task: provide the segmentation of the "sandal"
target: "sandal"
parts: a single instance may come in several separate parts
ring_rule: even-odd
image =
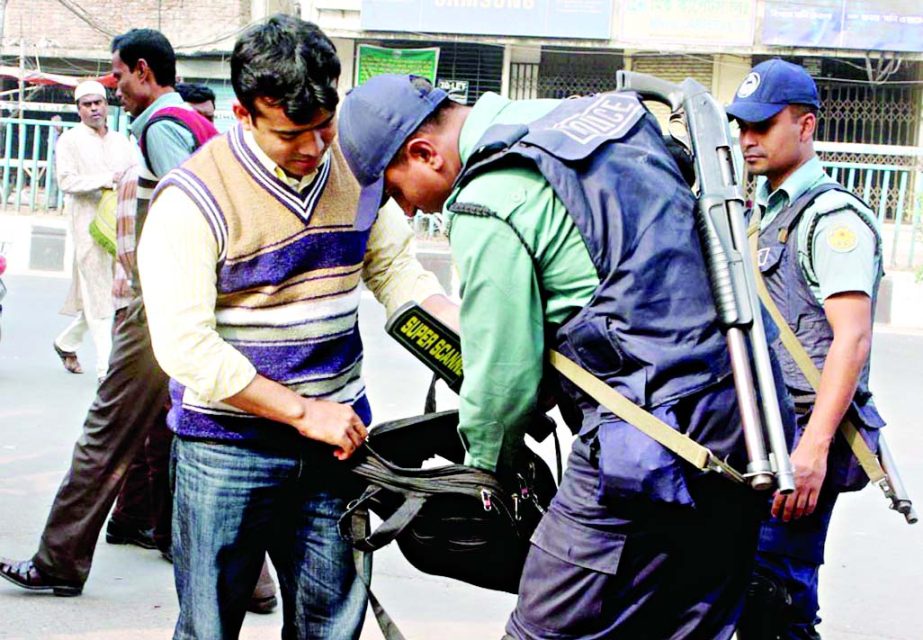
[[[75,374],[82,374],[83,370],[75,352],[67,352],[63,350],[54,342],[53,344],[55,352],[59,357],[65,369],[69,372]]]

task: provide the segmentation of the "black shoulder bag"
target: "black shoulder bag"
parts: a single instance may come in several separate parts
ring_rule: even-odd
[[[452,578],[485,588],[516,593],[530,538],[556,490],[554,478],[547,464],[533,452],[525,448],[511,469],[498,475],[463,465],[464,449],[457,433],[458,411],[446,411],[382,424],[372,429],[363,452],[357,455],[350,471],[367,484],[362,496],[351,502],[339,522],[340,534],[362,552],[372,552],[395,540],[410,564],[423,572]],[[368,519],[370,510],[384,521],[375,531],[368,533]],[[444,464],[426,464],[441,458]]]

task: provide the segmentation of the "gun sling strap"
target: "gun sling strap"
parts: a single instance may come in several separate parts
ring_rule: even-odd
[[[780,333],[780,340],[814,390],[819,388],[821,377],[820,372],[771,297],[759,268],[755,265],[757,291],[760,299],[775,323]],[[872,451],[857,429],[845,416],[840,424],[840,431],[845,438],[851,450],[872,483],[878,484],[888,480],[878,458]],[[755,213],[756,220],[749,230],[752,252],[755,260],[758,255],[758,241],[759,219]]]
[[[707,448],[662,421],[565,356],[555,351],[551,351],[549,357],[552,366],[579,388],[601,405],[623,420],[641,431],[681,458],[703,471],[712,471],[723,475],[736,482],[743,484],[747,481],[742,474],[716,456]]]

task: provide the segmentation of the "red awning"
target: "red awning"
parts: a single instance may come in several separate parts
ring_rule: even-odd
[[[18,67],[8,66],[0,66],[0,76],[7,77],[19,80],[21,75],[23,81],[28,84],[43,85],[56,85],[74,88],[80,83],[86,80],[91,79],[98,81],[108,88],[114,88],[116,84],[115,78],[110,74],[95,78],[67,76],[68,75],[46,73],[34,70],[25,70],[22,73]]]

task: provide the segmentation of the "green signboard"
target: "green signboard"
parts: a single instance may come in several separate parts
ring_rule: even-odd
[[[439,52],[439,47],[414,49],[396,49],[360,44],[358,48],[357,65],[357,85],[362,84],[371,77],[382,74],[412,74],[424,77],[435,83]]]

